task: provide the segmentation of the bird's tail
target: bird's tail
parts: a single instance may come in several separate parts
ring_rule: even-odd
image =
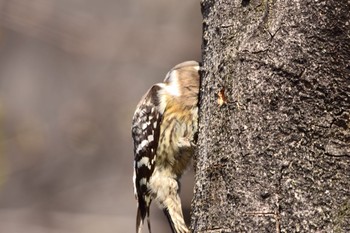
[[[150,204],[146,205],[146,203],[139,203],[138,210],[137,208],[136,226],[136,233],[141,233],[141,229],[144,222],[144,220],[147,216],[147,222],[149,233],[151,233],[151,227],[149,214]]]
[[[163,211],[167,218],[171,228],[172,232],[173,233],[188,233],[190,232],[187,227],[183,219],[182,210],[181,212],[177,212],[175,213],[171,211],[167,208],[164,208]]]

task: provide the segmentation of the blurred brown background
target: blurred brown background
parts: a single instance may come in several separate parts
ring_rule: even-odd
[[[161,81],[168,70],[174,65],[185,60],[199,60],[201,43],[201,14],[198,0],[152,0],[146,1],[106,0],[0,0],[0,233],[104,233],[135,232],[136,202],[133,195],[132,180],[133,153],[130,132],[132,114],[141,96],[153,83]],[[154,205],[151,213],[154,232],[171,232],[162,213]],[[192,193],[192,171],[184,177],[186,181],[182,188],[182,195],[185,203],[184,210],[188,214]],[[146,225],[143,230],[147,232]]]

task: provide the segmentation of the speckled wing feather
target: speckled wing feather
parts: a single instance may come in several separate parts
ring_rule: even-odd
[[[159,90],[162,88],[158,85],[154,85],[145,95],[140,101],[134,114],[132,125],[132,135],[134,142],[134,189],[135,195],[138,201],[138,206],[136,224],[136,232],[141,232],[141,227],[146,216],[148,224],[149,232],[151,232],[149,217],[149,210],[151,202],[151,199],[147,184],[154,170],[157,150],[160,133],[160,125],[162,118],[162,112],[159,112],[159,106],[160,102],[158,96]]]

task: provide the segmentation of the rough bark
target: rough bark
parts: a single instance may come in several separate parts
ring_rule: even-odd
[[[342,0],[315,1],[307,0],[281,1],[277,0],[203,0],[201,4],[203,17],[203,65],[200,102],[200,131],[198,140],[199,148],[195,160],[195,191],[192,203],[192,228],[194,232],[350,232],[350,48],[350,1]]]

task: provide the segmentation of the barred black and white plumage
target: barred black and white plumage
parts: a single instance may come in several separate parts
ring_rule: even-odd
[[[143,97],[139,103],[134,114],[132,126],[132,135],[134,142],[134,187],[135,195],[138,201],[136,228],[137,233],[141,233],[141,227],[146,217],[147,217],[149,232],[151,232],[149,217],[149,210],[152,200],[155,200],[163,210],[167,217],[174,233],[185,233],[189,232],[183,218],[180,198],[178,194],[179,190],[179,180],[184,171],[188,166],[193,155],[195,144],[195,139],[198,127],[198,116],[199,68],[199,64],[194,61],[190,61],[181,63],[169,71],[163,83],[154,84]]]

